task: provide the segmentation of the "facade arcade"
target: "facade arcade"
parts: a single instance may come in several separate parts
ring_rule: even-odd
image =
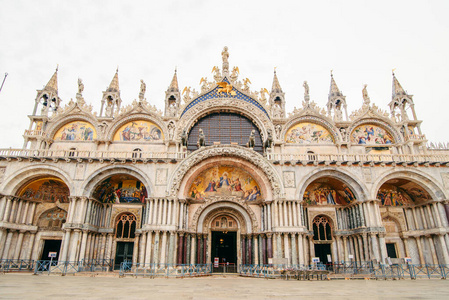
[[[22,149],[0,149],[0,259],[48,260],[48,252],[56,252],[59,261],[71,261],[112,259],[117,267],[121,262],[173,264],[196,264],[213,263],[214,259],[237,266],[244,264],[310,264],[316,256],[323,263],[349,261],[401,262],[407,257],[415,264],[449,264],[449,150],[428,146],[415,110],[412,96],[407,94],[393,73],[393,95],[387,112],[371,102],[365,85],[360,108],[348,115],[346,101],[332,74],[328,101],[325,109],[310,100],[309,87],[305,81],[303,106],[287,114],[285,110],[286,98],[275,71],[271,90],[252,91],[248,79],[240,80],[238,67],[230,68],[228,48],[222,51],[222,66],[213,68],[213,81],[202,77],[199,91],[189,88],[180,91],[176,71],[166,92],[163,113],[145,99],[146,86],[142,80],[138,99],[128,105],[120,98],[119,75],[117,70],[101,101],[101,111],[98,116],[83,98],[83,82],[79,80],[76,98],[63,107],[58,95],[57,70],[43,89],[38,91]]]

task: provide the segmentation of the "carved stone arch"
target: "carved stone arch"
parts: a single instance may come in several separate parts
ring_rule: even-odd
[[[284,194],[284,190],[280,176],[274,168],[263,156],[252,150],[250,150],[244,147],[233,145],[213,145],[215,146],[202,147],[192,153],[183,160],[176,168],[169,179],[169,184],[167,187],[167,195],[176,197],[179,191],[181,183],[188,171],[193,167],[206,159],[213,157],[237,157],[246,160],[263,171],[263,172],[270,182],[273,199],[265,199],[268,200],[280,199]]]
[[[332,167],[326,167],[324,168],[317,169],[311,172],[299,182],[298,187],[295,194],[297,199],[302,199],[305,191],[310,184],[317,179],[325,177],[331,177],[336,179],[342,182],[351,188],[351,189],[355,194],[357,201],[366,200],[370,194],[366,186],[362,184],[363,180],[359,179],[356,175],[341,169],[339,169]]]
[[[285,142],[285,136],[288,130],[293,126],[303,122],[308,122],[317,124],[322,126],[328,130],[332,135],[334,139],[334,143],[341,143],[342,139],[340,133],[340,132],[333,123],[328,120],[325,119],[327,118],[311,115],[306,115],[304,116],[294,117],[287,122],[284,126],[281,132],[280,140]]]
[[[114,229],[114,233],[115,235],[116,226],[116,222],[119,216],[123,214],[132,214],[136,219],[136,229],[141,227],[139,226],[140,222],[138,222],[140,219],[138,215],[136,213],[126,209],[124,210],[119,210],[115,211],[111,218],[110,222],[109,227]]]
[[[270,181],[262,170],[258,168],[254,168],[254,165],[247,161],[241,158],[237,157],[212,157],[204,160],[192,167],[185,173],[180,185],[178,193],[178,198],[184,198],[196,177],[204,171],[214,167],[218,164],[225,166],[229,166],[236,167],[245,171],[255,180],[259,187],[262,197],[266,200],[270,200],[273,198]]]
[[[19,190],[22,186],[34,178],[42,177],[47,176],[53,176],[60,179],[66,184],[69,189],[70,195],[76,194],[74,182],[72,181],[71,176],[64,171],[60,169],[53,166],[47,165],[40,165],[38,166],[31,166],[23,168],[13,173],[6,178],[4,180],[0,187],[2,194],[9,195],[15,195]]]
[[[86,178],[81,187],[79,192],[81,196],[90,197],[94,191],[96,186],[105,179],[110,176],[119,174],[124,173],[131,176],[135,177],[143,183],[147,190],[148,196],[150,196],[154,191],[154,187],[149,177],[143,172],[139,169],[133,166],[129,165],[121,165],[119,166],[115,165],[111,165],[99,169],[94,172]]]
[[[212,113],[221,111],[237,113],[242,115],[253,121],[259,130],[263,139],[267,137],[267,130],[271,129],[273,135],[275,133],[274,126],[268,116],[261,110],[252,104],[242,100],[227,98],[220,98],[218,99],[212,99],[198,103],[193,107],[186,111],[184,115],[179,120],[176,132],[177,139],[179,139],[184,129],[188,132],[198,120],[207,115]]]
[[[225,198],[220,198],[210,199],[201,205],[196,211],[193,216],[192,221],[189,227],[191,231],[199,233],[203,233],[204,223],[209,214],[218,209],[223,208],[233,210],[238,212],[243,219],[245,223],[246,227],[245,232],[248,233],[258,232],[259,228],[256,216],[252,210],[245,202],[232,197]]]
[[[406,169],[408,170],[387,171],[377,177],[376,181],[372,185],[372,189],[370,195],[373,199],[377,199],[377,194],[380,188],[383,184],[389,180],[394,179],[400,178],[409,180],[419,185],[429,193],[433,200],[442,201],[449,199],[447,193],[438,181],[438,180],[427,174],[418,170],[410,169]]]
[[[51,124],[53,124],[48,128],[47,129],[47,138],[53,139],[54,136],[60,128],[69,123],[76,121],[83,121],[91,124],[95,129],[98,138],[99,133],[101,132],[98,126],[98,124],[97,120],[87,113],[80,112],[75,114],[69,115],[65,115],[64,113],[64,116],[54,120]]]
[[[351,124],[351,125],[348,129],[348,141],[351,142],[351,136],[353,132],[358,126],[366,124],[374,124],[384,129],[392,135],[395,140],[393,144],[397,144],[403,142],[404,140],[402,136],[395,127],[395,126],[390,123],[391,122],[386,122],[385,120],[374,118],[364,118],[358,120]]]
[[[159,116],[153,113],[149,112],[143,113],[137,113],[128,115],[124,115],[124,116],[114,121],[112,125],[108,128],[105,134],[106,140],[112,142],[114,136],[118,129],[122,126],[131,121],[136,120],[143,120],[151,122],[157,125],[162,131],[164,135],[164,141],[160,142],[167,142],[169,138],[168,134],[168,130],[166,125]]]
[[[381,213],[382,225],[385,218],[386,219],[390,219],[394,222],[395,222],[398,228],[398,233],[400,233],[406,229],[405,226],[405,224],[402,224],[400,217],[389,211],[385,211],[387,212]],[[399,213],[402,214],[402,213],[403,212]]]
[[[199,232],[205,233],[212,227],[212,223],[214,219],[220,216],[227,216],[231,217],[236,220],[241,234],[246,234],[248,233],[246,224],[244,216],[238,211],[232,208],[226,207],[219,207],[221,208],[217,208],[209,213],[205,217],[203,222],[202,223],[202,228]]]

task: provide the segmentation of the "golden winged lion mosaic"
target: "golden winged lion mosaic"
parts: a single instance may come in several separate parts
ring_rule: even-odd
[[[236,95],[236,92],[231,89],[233,89],[232,85],[226,82],[218,82],[217,85],[221,87],[217,90],[217,94],[220,95],[223,93],[226,93],[231,95],[234,96]]]

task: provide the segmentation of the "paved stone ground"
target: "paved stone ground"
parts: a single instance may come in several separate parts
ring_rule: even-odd
[[[449,299],[449,280],[423,279],[414,281],[410,280],[390,281],[360,280],[304,281],[273,279],[246,278],[235,276],[219,276],[196,278],[172,279],[158,278],[154,279],[146,278],[133,278],[70,276],[63,277],[55,275],[48,276],[44,275],[16,274],[11,273],[7,274],[0,274],[0,299],[174,299],[178,300],[193,299],[324,299]]]

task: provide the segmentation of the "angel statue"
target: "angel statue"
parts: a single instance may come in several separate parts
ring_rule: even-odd
[[[144,95],[146,91],[146,85],[143,80],[141,80],[141,84],[140,88],[139,99],[142,100],[144,99]]]
[[[236,81],[238,77],[239,73],[239,69],[236,65],[233,69],[231,74],[230,77],[232,81]]]
[[[266,104],[267,98],[266,99],[266,94],[269,94],[268,90],[265,88],[261,88],[260,93],[260,95],[259,102],[263,104]]]
[[[183,91],[182,93],[184,96],[183,100],[187,103],[188,102],[191,100],[191,96],[190,95],[191,91],[191,87],[188,87],[186,86]]]
[[[211,73],[214,73],[214,78],[216,82],[217,82],[221,81],[222,77],[220,73],[220,69],[216,66],[214,66]]]
[[[304,89],[304,99],[306,103],[308,103],[310,99],[309,91],[309,87],[307,81],[304,81],[303,85]]]
[[[369,106],[370,103],[370,99],[368,95],[367,88],[367,84],[364,84],[364,87],[362,91],[363,99],[364,100],[363,104],[364,108],[365,106]]]

